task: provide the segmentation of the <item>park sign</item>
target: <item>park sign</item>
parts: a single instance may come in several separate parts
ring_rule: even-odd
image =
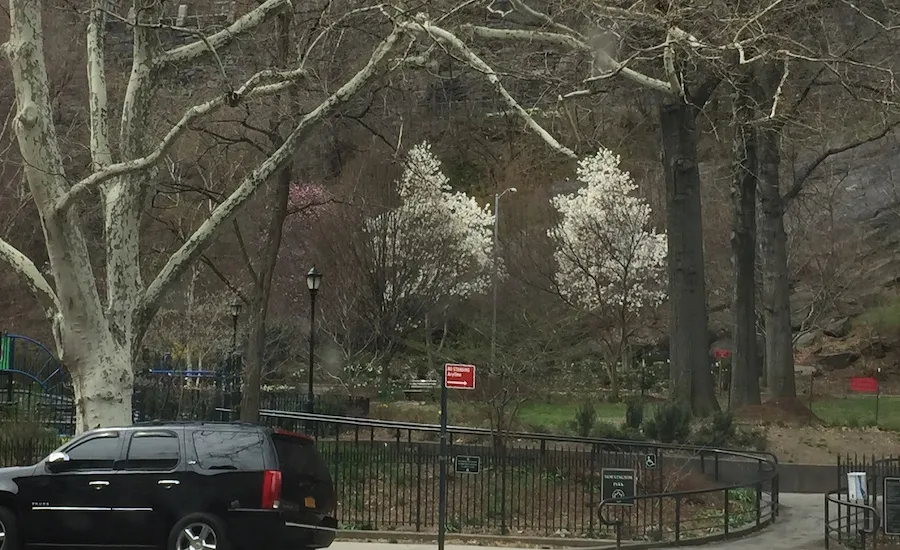
[[[444,388],[475,390],[475,366],[466,364],[457,364],[445,363],[444,382]]]
[[[900,535],[900,478],[896,477],[885,477],[883,483],[884,483],[883,500],[883,530],[885,535],[892,536]]]
[[[879,383],[877,378],[873,377],[850,377],[850,389],[855,392],[862,393],[878,393],[879,389]]]
[[[637,472],[633,469],[611,468],[603,468],[601,471],[601,499],[609,504],[627,506],[634,506],[634,497],[636,496],[637,482]]]

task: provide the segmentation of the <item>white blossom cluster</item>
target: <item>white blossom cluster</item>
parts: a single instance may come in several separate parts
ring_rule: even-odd
[[[474,198],[462,192],[453,192],[439,161],[433,154],[429,143],[423,142],[408,151],[405,170],[397,184],[400,205],[370,221],[367,228],[373,243],[379,269],[383,271],[385,302],[392,303],[415,297],[435,301],[448,298],[463,298],[486,291],[491,281],[493,216],[487,205],[482,208]]]
[[[551,202],[559,214],[559,223],[548,232],[556,244],[557,279],[560,290],[569,301],[592,312],[612,310],[633,314],[644,307],[659,305],[665,298],[665,275],[667,252],[666,233],[657,233],[651,226],[651,208],[643,199],[632,194],[637,188],[628,173],[620,169],[618,156],[602,148],[596,155],[580,161],[577,175],[584,186],[573,194],[554,197]]]

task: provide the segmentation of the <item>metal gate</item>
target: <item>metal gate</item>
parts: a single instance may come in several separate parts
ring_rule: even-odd
[[[63,366],[49,349],[39,342],[29,337],[5,332],[0,337],[0,422],[37,423],[53,429],[61,435],[73,435],[75,424],[74,393]]]

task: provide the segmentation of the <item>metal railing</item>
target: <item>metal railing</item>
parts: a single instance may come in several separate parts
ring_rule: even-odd
[[[877,547],[876,535],[881,524],[879,514],[876,508],[867,504],[846,500],[847,488],[843,487],[825,494],[825,548],[829,549],[832,542],[836,542],[844,547],[856,550],[864,550]]]
[[[520,432],[497,433],[485,428],[449,426],[451,473],[448,483],[448,533],[521,535],[613,540],[619,545],[637,541],[681,543],[732,537],[765,526],[778,516],[778,473],[776,457],[770,453],[624,440],[603,439]],[[322,415],[263,409],[260,416],[268,423],[312,434],[332,472],[339,500],[338,518],[342,528],[354,530],[436,532],[439,465],[438,425]],[[635,469],[637,493],[634,497],[602,500],[603,468]],[[476,456],[481,463],[478,473],[455,472],[454,458]],[[647,455],[654,457],[653,467],[647,468]]]

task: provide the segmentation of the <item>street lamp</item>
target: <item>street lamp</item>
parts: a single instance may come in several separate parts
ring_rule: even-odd
[[[315,348],[315,301],[316,295],[321,285],[322,275],[314,265],[307,274],[307,286],[310,293],[310,325],[309,348],[308,387],[308,413],[314,412],[313,402],[314,398],[313,383],[314,356]]]
[[[493,298],[492,315],[491,338],[491,363],[493,368],[496,354],[496,334],[498,302],[498,296],[497,292],[498,282],[498,243],[499,201],[506,193],[517,193],[516,187],[510,187],[499,193],[495,194],[494,209],[493,248],[493,269],[492,286]]]
[[[232,343],[228,361],[228,365],[222,381],[222,408],[234,408],[234,396],[233,392],[236,367],[235,360],[237,345],[237,332],[238,320],[242,309],[242,305],[236,295],[230,305],[230,312],[232,319]],[[223,411],[221,419],[225,420],[228,413]],[[226,405],[226,395],[228,396]]]

